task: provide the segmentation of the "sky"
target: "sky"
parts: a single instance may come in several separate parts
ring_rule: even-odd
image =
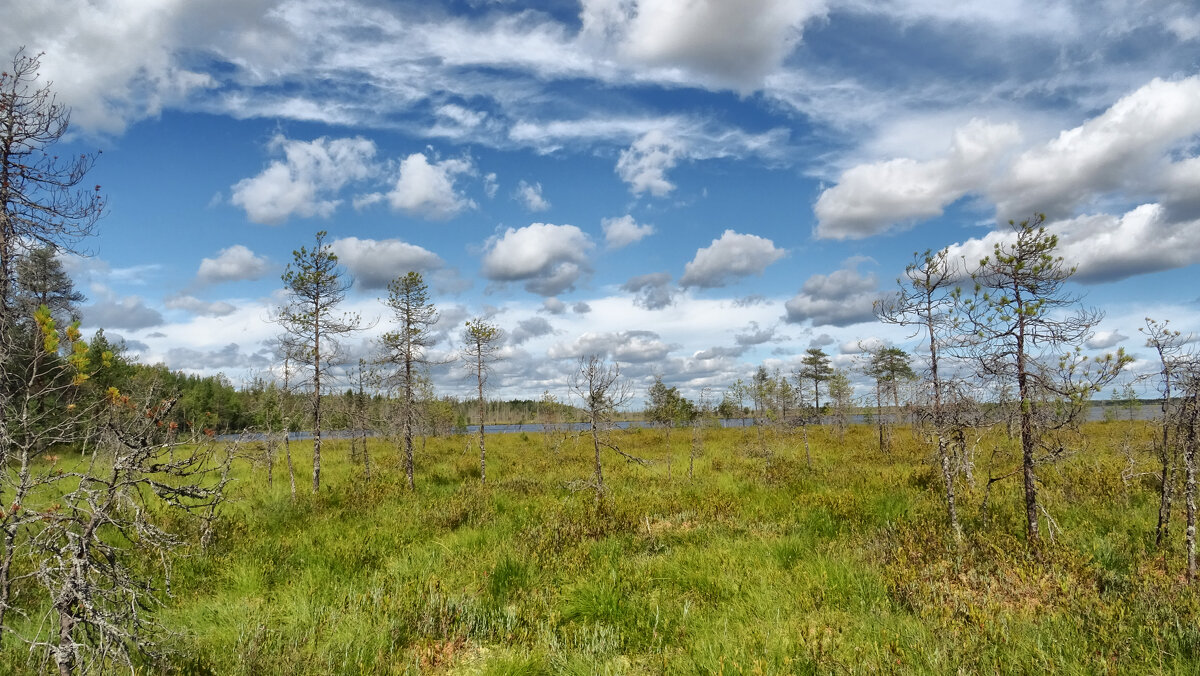
[[[434,357],[453,356],[467,318],[484,316],[507,334],[490,386],[494,397],[563,396],[581,355],[598,354],[617,362],[639,397],[656,374],[691,397],[750,376],[759,364],[788,373],[809,347],[821,347],[839,368],[856,369],[865,347],[882,343],[918,349],[908,330],[875,322],[871,302],[892,290],[914,252],[949,247],[954,258],[974,262],[1010,233],[1005,223],[1043,212],[1066,260],[1079,269],[1069,288],[1105,315],[1085,349],[1091,355],[1123,347],[1137,358],[1132,374],[1154,370],[1139,329],[1150,316],[1189,334],[1200,327],[1200,11],[1192,2],[864,0],[638,0],[409,2],[401,0],[59,0],[10,6],[0,27],[0,54],[41,53],[41,75],[73,113],[61,153],[101,152],[87,182],[100,184],[109,204],[96,232],[63,261],[87,301],[81,309],[85,334],[101,327],[140,361],[204,375],[223,373],[235,384],[274,372],[272,311],[285,299],[281,276],[295,251],[323,229],[354,285],[342,305],[369,326],[342,346],[350,359],[371,354],[376,337],[395,325],[381,302],[389,280],[412,269],[425,275],[440,313]],[[446,363],[434,375],[439,392],[469,396],[467,370]]]

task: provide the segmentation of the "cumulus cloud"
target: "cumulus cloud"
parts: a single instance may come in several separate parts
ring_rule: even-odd
[[[167,365],[173,369],[203,371],[242,368],[265,368],[271,365],[273,361],[267,350],[249,354],[243,352],[237,343],[230,343],[221,348],[207,351],[181,347],[172,348],[167,351],[165,360]]]
[[[822,191],[813,210],[818,218],[817,237],[836,239],[859,239],[941,215],[945,207],[980,185],[988,176],[997,160],[1021,138],[1016,125],[995,124],[977,119],[956,131],[950,149],[944,157],[922,162],[904,158],[855,166],[842,173],[836,185]]]
[[[809,345],[810,348],[819,348],[837,343],[833,337],[826,333],[823,333],[810,340]]]
[[[573,288],[580,277],[589,272],[588,253],[594,246],[589,237],[575,226],[535,223],[519,229],[508,228],[504,234],[490,239],[483,257],[483,275],[494,282],[523,282],[528,291],[546,296],[553,296]]]
[[[716,346],[706,350],[694,353],[693,358],[699,360],[728,359],[735,359],[740,357],[748,350],[747,346],[728,347]]]
[[[555,331],[549,321],[542,317],[533,317],[518,322],[516,327],[509,334],[509,344],[515,346],[526,342],[534,338],[552,334]]]
[[[81,308],[81,322],[83,326],[135,330],[162,325],[164,320],[161,314],[156,310],[147,306],[141,298],[136,296],[103,300],[91,305]]]
[[[618,361],[632,363],[643,363],[663,360],[676,347],[663,342],[656,332],[650,331],[633,330],[620,332],[588,332],[579,336],[575,341],[553,345],[548,352],[548,356],[553,359],[576,358],[596,354]]]
[[[439,256],[419,246],[407,243],[397,239],[376,240],[348,237],[335,240],[330,245],[340,261],[355,278],[355,282],[362,288],[369,289],[385,288],[392,280],[411,271],[425,273],[442,268],[443,262]]]
[[[629,184],[631,192],[637,197],[647,192],[656,197],[664,197],[676,188],[668,179],[665,173],[676,165],[685,148],[681,142],[667,135],[664,131],[656,129],[647,132],[620,154],[616,168],[616,172],[623,181]]]
[[[142,353],[149,350],[149,346],[145,343],[141,341],[128,339],[120,334],[111,332],[104,335],[110,344],[117,346],[121,349],[138,353]]]
[[[169,297],[163,303],[168,308],[182,310],[196,315],[216,317],[224,316],[234,313],[237,308],[231,304],[223,301],[203,301],[193,296],[180,294]]]
[[[610,249],[618,249],[637,242],[655,232],[654,226],[646,224],[638,225],[632,216],[628,214],[617,218],[606,218],[602,220],[602,227],[605,237],[606,246]]]
[[[1128,336],[1123,335],[1116,329],[1111,331],[1097,331],[1086,341],[1085,346],[1090,349],[1108,349],[1116,346],[1122,342],[1128,340]]]
[[[270,263],[265,257],[259,256],[245,246],[238,244],[221,250],[215,258],[202,258],[197,274],[197,283],[206,284],[260,279],[270,268]]]
[[[735,3],[718,0],[683,2],[672,0],[584,0],[581,15],[584,37],[617,41],[619,52],[627,58],[647,65],[683,70],[716,85],[746,93],[758,87],[767,75],[778,69],[799,40],[806,22],[824,15],[826,7],[822,0],[745,0]]]
[[[1164,154],[1177,144],[1200,133],[1200,75],[1177,81],[1165,81],[1157,78],[1117,101],[1103,113],[1079,126],[1064,131],[1047,144],[1025,151],[1012,165],[1004,177],[991,189],[1000,219],[1021,218],[1030,213],[1046,213],[1051,217],[1069,215],[1074,206],[1087,203],[1106,192],[1121,189],[1157,191],[1153,185],[1146,186],[1148,168],[1164,160]]]
[[[251,222],[273,225],[281,224],[294,215],[302,217],[330,217],[342,201],[334,197],[348,182],[366,178],[375,172],[373,161],[376,151],[375,143],[361,137],[332,139],[321,137],[309,142],[292,140],[276,134],[268,146],[271,152],[283,155],[283,159],[274,160],[257,176],[241,180],[232,186],[232,203],[243,208]]]
[[[475,174],[474,164],[467,158],[452,158],[431,163],[424,153],[414,153],[401,161],[398,177],[392,189],[386,196],[393,209],[431,220],[447,220],[468,209],[476,208],[475,202],[464,195],[455,187],[458,176]]]
[[[566,314],[568,307],[564,302],[554,297],[550,297],[543,300],[542,307],[539,311],[554,315]]]
[[[547,211],[552,205],[542,196],[542,187],[540,182],[531,184],[521,179],[517,188],[516,197],[528,211],[534,212]]]
[[[1059,253],[1068,264],[1078,266],[1074,280],[1085,283],[1102,283],[1122,280],[1136,275],[1182,267],[1200,262],[1200,220],[1178,221],[1172,220],[1167,209],[1157,204],[1140,205],[1120,217],[1106,214],[1084,216],[1050,223],[1046,229],[1059,237]],[[1010,228],[1005,228],[950,246],[950,257],[965,259],[971,266],[992,253],[996,244],[1006,245],[1015,240],[1015,231]]]
[[[776,335],[776,331],[775,327],[761,328],[757,322],[751,321],[744,331],[735,335],[735,341],[738,345],[747,347],[762,344],[770,341],[774,339]]]
[[[737,233],[727,229],[720,238],[714,240],[710,246],[698,250],[693,260],[686,264],[684,273],[679,283],[683,287],[713,288],[721,287],[748,275],[761,275],[765,268],[783,257],[787,251],[776,247],[771,240],[754,235]]]
[[[1116,101],[1107,110],[1075,127],[1061,131],[1053,140],[1017,152],[1022,137],[1016,125],[991,123],[977,119],[958,129],[946,155],[926,161],[901,158],[857,165],[843,172],[835,185],[823,191],[813,209],[818,218],[817,235],[824,238],[853,239],[867,237],[941,215],[946,206],[971,193],[994,202],[998,220],[1021,219],[1033,213],[1045,213],[1052,219],[1069,217],[1082,207],[1094,207],[1115,199],[1158,202],[1196,217],[1200,202],[1195,196],[1200,183],[1200,161],[1187,155],[1200,129],[1200,75],[1174,81],[1155,79]]]
[[[872,353],[889,346],[889,343],[877,337],[867,337],[869,338],[844,341],[839,346],[839,352],[843,355],[855,355]]]
[[[746,296],[734,299],[732,303],[734,307],[743,308],[766,304],[770,301],[763,295],[759,294],[751,294]]]
[[[572,305],[572,311],[577,314],[586,314],[592,311],[591,306],[587,302],[583,301],[579,301]]]
[[[848,326],[852,324],[874,320],[873,303],[881,294],[877,277],[873,274],[861,275],[857,270],[857,264],[862,260],[854,258],[847,260],[843,268],[827,275],[815,274],[805,281],[799,293],[785,303],[786,321],[794,323],[809,321],[812,326]]]
[[[676,291],[670,285],[671,275],[665,273],[652,273],[636,276],[628,280],[621,288],[625,291],[634,294],[633,304],[647,310],[661,310],[674,304]]]

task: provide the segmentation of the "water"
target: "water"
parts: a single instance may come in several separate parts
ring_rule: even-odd
[[[541,424],[489,424],[484,426],[485,434],[531,433],[543,433],[546,428]],[[1104,420],[1108,411],[1119,420],[1129,420],[1131,411],[1125,408],[1094,405],[1089,409],[1088,420],[1095,422]],[[1143,404],[1132,411],[1134,420],[1154,420],[1162,413],[1158,404]],[[351,430],[326,430],[322,432],[322,439],[345,439],[362,436],[362,432]],[[252,441],[264,441],[267,435],[260,433],[218,435],[218,440],[231,441],[242,439]],[[559,423],[553,427],[556,431],[579,432],[590,428],[589,422]],[[754,424],[754,418],[734,418],[717,420],[722,427],[748,427]],[[618,429],[653,428],[655,424],[647,421],[617,421],[612,425]],[[289,434],[289,439],[295,441],[310,440],[314,437],[310,431],[294,431]],[[863,414],[848,415],[849,424],[867,424],[868,416]],[[465,429],[465,434],[478,434],[478,425],[468,425]],[[369,430],[365,436],[372,437],[382,436]],[[830,423],[827,416],[823,422]],[[884,414],[890,421],[890,414]]]

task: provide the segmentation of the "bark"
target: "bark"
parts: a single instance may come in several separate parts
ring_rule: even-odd
[[[1196,554],[1196,464],[1195,456],[1197,449],[1197,419],[1200,414],[1200,403],[1194,393],[1190,405],[1190,413],[1187,425],[1187,444],[1185,450],[1185,458],[1186,536],[1187,564],[1187,578],[1190,583],[1195,580],[1197,571]]]
[[[482,349],[481,347],[479,358],[477,365],[477,374],[479,405],[479,435],[480,459],[481,483],[486,483],[486,452],[484,427],[485,407],[485,403],[483,395],[484,373],[484,366]]]

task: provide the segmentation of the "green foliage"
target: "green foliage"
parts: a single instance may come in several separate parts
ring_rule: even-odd
[[[824,426],[809,427],[815,466],[805,468],[802,449],[780,440],[770,485],[740,430],[710,430],[703,468],[692,482],[667,482],[664,430],[617,433],[620,446],[654,461],[652,466],[612,465],[603,502],[569,484],[588,470],[591,448],[566,445],[552,453],[515,435],[492,436],[490,452],[499,458],[486,489],[477,484],[477,463],[461,453],[462,438],[432,439],[422,464],[433,477],[416,492],[405,491],[396,459],[386,453],[370,485],[361,481],[343,442],[326,442],[329,491],[290,502],[286,486],[268,490],[260,469],[238,468],[242,494],[208,554],[181,561],[164,621],[182,632],[176,645],[192,666],[220,673],[705,673],[829,673],[847,668],[879,672],[1193,672],[1200,661],[1195,624],[1200,595],[1161,568],[1162,553],[1150,553],[1156,503],[1153,487],[1121,482],[1123,440],[1150,438],[1152,427],[1120,423],[1087,428],[1088,453],[1059,464],[1043,477],[1045,504],[1062,529],[1040,564],[1021,545],[1021,486],[1012,480],[992,486],[986,527],[979,509],[984,489],[963,486],[964,542],[957,546],[943,528],[939,485],[924,462],[928,450],[906,433],[898,434],[891,457],[872,451],[869,428],[851,424],[842,443]],[[981,440],[1003,467],[1021,452],[1000,432]],[[1175,568],[1182,548],[1173,542],[1164,553]],[[0,662],[24,664],[18,653],[4,653]],[[308,451],[293,443],[300,463]]]

